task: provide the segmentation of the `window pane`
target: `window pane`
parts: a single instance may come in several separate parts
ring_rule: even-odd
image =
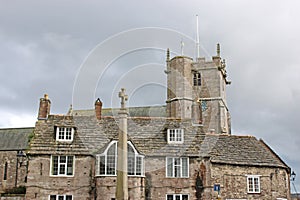
[[[100,156],[100,175],[105,175],[105,156]]]
[[[58,196],[58,200],[64,200],[64,196]]]
[[[50,200],[56,200],[56,195],[50,195]]]
[[[73,156],[68,156],[67,159],[68,157],[67,164],[67,175],[73,175]]]
[[[65,171],[66,165],[64,164],[60,164],[59,167],[59,174],[61,175],[65,175],[66,172]]]
[[[115,175],[116,161],[116,143],[112,145],[111,146],[108,150],[107,153],[107,167],[106,171],[107,175]]]
[[[248,184],[249,190],[249,192],[253,192],[253,179],[252,178],[248,178],[248,182],[249,186]]]
[[[255,189],[254,190],[255,192],[259,192],[259,182],[258,178],[254,178],[254,185]]]
[[[182,200],[188,200],[188,195],[182,195]]]
[[[174,174],[175,172],[174,177],[181,177],[180,166],[175,166],[174,169]]]
[[[128,175],[135,175],[135,155],[134,151],[130,145],[127,146],[128,154],[128,163],[127,161],[128,169]]]
[[[54,175],[58,175],[58,156],[52,156],[52,174]]]
[[[72,200],[72,195],[66,195],[66,200]]]
[[[173,159],[171,158],[167,158],[167,177],[173,177]]]
[[[59,131],[58,135],[59,133],[58,139],[63,140],[64,138],[64,128],[63,127],[59,127]]]
[[[182,158],[182,177],[188,177],[188,158]]]
[[[142,157],[136,157],[136,175],[142,175]]]
[[[71,136],[72,128],[65,128],[66,131],[65,132],[66,136],[65,137],[66,140],[71,140]]]
[[[60,160],[59,158],[60,163],[66,163],[66,156],[60,156]]]
[[[167,195],[167,200],[173,200],[173,195]]]

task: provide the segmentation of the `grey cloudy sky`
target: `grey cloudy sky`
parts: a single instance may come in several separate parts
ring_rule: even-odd
[[[253,135],[259,138],[263,138],[300,177],[300,129],[298,125],[300,117],[300,41],[299,37],[300,33],[300,2],[296,0],[233,0],[157,1],[89,1],[54,0],[48,1],[32,1],[0,0],[0,127],[12,127],[33,126],[36,119],[39,98],[48,93],[52,102],[51,113],[66,113],[73,100],[73,92],[81,72],[81,67],[88,56],[96,46],[111,36],[130,29],[149,27],[156,27],[175,30],[195,39],[195,14],[199,15],[201,55],[208,58],[215,53],[216,42],[221,44],[221,56],[226,59],[228,75],[232,82],[227,91],[228,102],[231,114],[234,134]],[[165,52],[161,50],[144,49],[143,51],[131,52],[121,56],[113,62],[103,76],[97,80],[91,102],[84,102],[84,106],[93,105],[93,96],[100,96],[106,108],[110,106],[111,97],[118,95],[114,92],[119,75],[129,70],[131,66],[141,66],[147,68],[147,64],[154,63],[155,76],[163,76]],[[160,83],[152,87],[148,86],[136,88],[132,95],[131,105],[164,104],[165,89]],[[138,77],[142,80],[151,81],[148,71]],[[157,41],[153,40],[153,46],[160,48],[166,47]],[[173,51],[180,49],[180,38],[178,44],[174,44]],[[106,53],[116,53],[114,48],[108,48]],[[300,191],[300,178],[297,178],[297,187]]]

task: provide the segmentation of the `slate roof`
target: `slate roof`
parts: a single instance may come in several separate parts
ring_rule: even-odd
[[[28,128],[8,128],[0,129],[0,151],[1,151],[22,150],[27,149],[28,145],[29,135],[33,132],[34,128],[30,127]]]
[[[280,167],[288,169],[288,167],[262,140],[258,140],[254,137],[250,136],[221,135],[217,134],[204,134],[201,126],[192,126],[191,120],[184,120],[161,117],[128,117],[128,138],[140,153],[146,156],[177,156],[202,157],[210,157],[211,163],[225,164],[255,166],[259,166]],[[35,136],[31,143],[30,154],[60,154],[71,153],[74,155],[94,155],[102,153],[110,141],[117,140],[118,130],[118,118],[110,116],[103,117],[101,120],[97,120],[95,115],[84,116],[76,115],[72,116],[50,115],[47,121],[38,121],[35,131]],[[54,126],[69,126],[76,127],[74,141],[70,144],[55,141],[54,130]],[[180,128],[184,129],[184,144],[167,144],[167,128]]]

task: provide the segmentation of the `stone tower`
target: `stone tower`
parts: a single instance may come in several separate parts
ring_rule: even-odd
[[[226,85],[231,83],[227,79],[225,60],[222,60],[220,56],[220,46],[218,43],[217,48],[217,55],[212,57],[212,61],[206,61],[205,58],[198,58],[194,62],[192,58],[184,56],[176,56],[170,60],[170,54],[168,49],[167,52],[167,70],[165,71],[167,75],[167,116],[172,118],[191,119],[194,125],[203,126],[203,130],[206,132],[211,132],[227,134],[231,134],[230,120],[230,116],[227,105],[226,98]]]

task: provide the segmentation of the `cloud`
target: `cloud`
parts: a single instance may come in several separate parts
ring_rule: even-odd
[[[196,0],[188,1],[115,1],[46,1],[40,2],[29,0],[25,2],[7,1],[0,6],[0,70],[0,108],[1,112],[0,121],[0,127],[16,126],[21,121],[31,124],[31,117],[36,118],[39,97],[48,92],[53,105],[51,109],[53,113],[66,113],[72,100],[72,91],[74,82],[80,66],[90,51],[98,44],[113,34],[132,28],[151,27],[171,28],[195,38],[195,15],[199,14],[201,51],[201,55],[208,58],[215,54],[216,43],[221,42],[221,54],[226,60],[228,74],[233,83],[227,89],[227,98],[232,118],[234,134],[250,134],[264,139],[299,175],[300,171],[299,150],[300,130],[298,123],[300,110],[299,106],[300,94],[300,63],[298,55],[300,51],[300,26],[298,20],[300,16],[299,12],[300,2],[292,0],[281,1],[277,0],[256,0],[200,1]],[[117,67],[134,66],[150,61],[140,54],[133,54],[114,63],[108,77],[116,75]],[[105,100],[104,105],[110,100],[111,89],[100,82],[97,86],[96,95]],[[131,103],[142,104],[144,99],[137,90]],[[149,53],[155,61],[162,62],[166,53],[160,52],[154,56]],[[158,95],[162,96],[162,90],[156,87]],[[151,89],[145,88],[144,93],[148,95]],[[180,46],[180,39],[177,44],[173,44]],[[93,102],[86,102],[92,106]]]

